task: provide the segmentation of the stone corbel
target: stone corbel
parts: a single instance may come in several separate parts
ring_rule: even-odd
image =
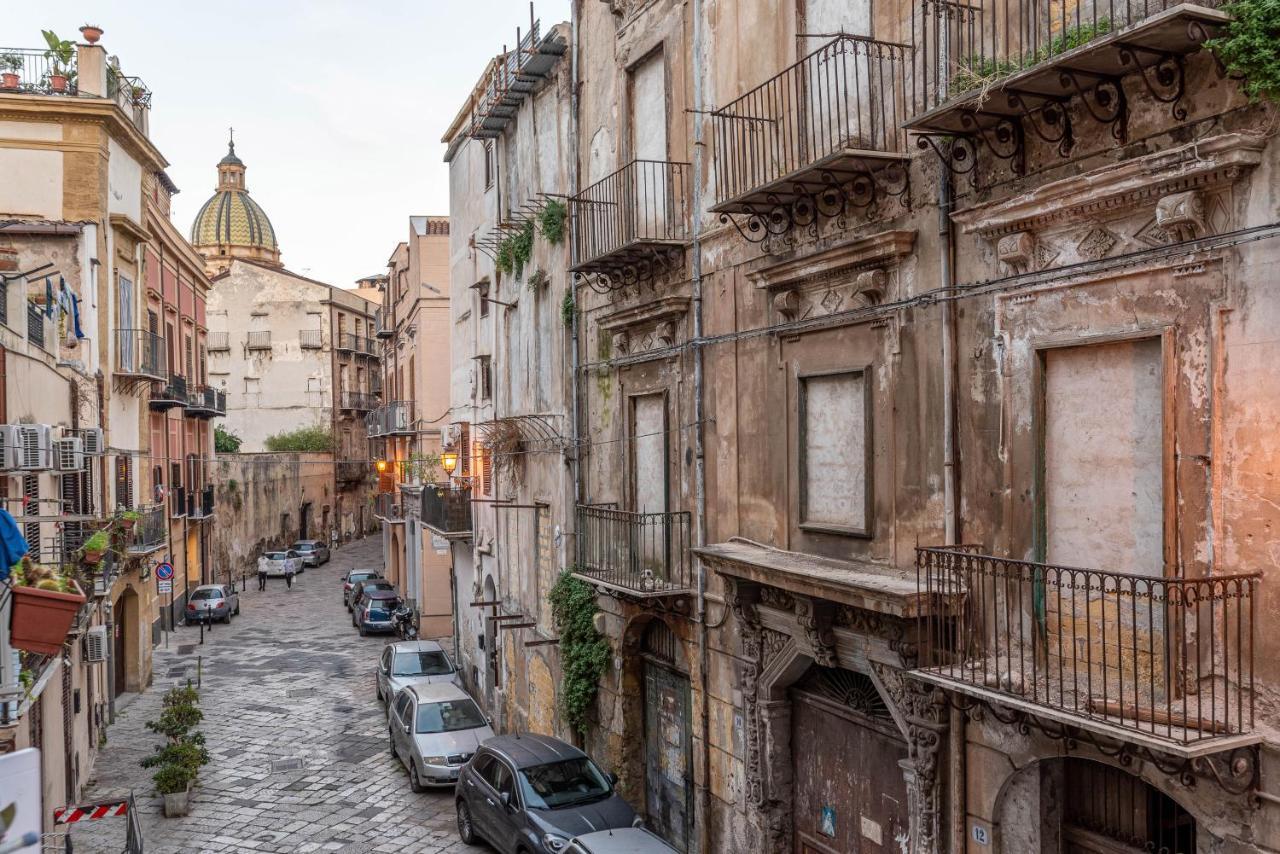
[[[1157,203],[1155,211],[1155,221],[1175,242],[1195,239],[1206,234],[1205,207],[1203,194],[1194,190],[1164,196]]]
[[[773,307],[784,321],[789,322],[796,320],[799,314],[799,299],[797,291],[793,289],[787,289],[776,292],[773,298]]]
[[[884,269],[872,269],[858,273],[854,281],[854,291],[865,299],[869,305],[875,305],[881,302],[886,292],[888,277]]]
[[[1031,270],[1035,254],[1035,237],[1030,231],[1019,231],[1000,237],[997,242],[996,250],[999,261],[1003,263],[1011,274],[1022,274]]]
[[[655,336],[658,346],[665,348],[674,346],[676,342],[676,329],[673,321],[668,320],[658,324],[655,331]]]
[[[631,341],[629,333],[624,330],[620,330],[614,333],[612,340],[613,350],[616,355],[626,355],[630,350]]]
[[[831,603],[802,596],[795,596],[795,613],[797,622],[803,631],[809,643],[814,661],[824,667],[837,667],[837,658],[834,634],[832,630],[835,606]]]

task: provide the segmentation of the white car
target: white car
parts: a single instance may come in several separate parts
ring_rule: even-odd
[[[260,572],[264,567],[267,577],[283,577],[289,573],[297,574],[302,571],[302,560],[296,551],[267,551],[259,559],[259,568]]]

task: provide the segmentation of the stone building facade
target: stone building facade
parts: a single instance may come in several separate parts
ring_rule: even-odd
[[[0,753],[31,746],[40,748],[44,826],[52,830],[52,809],[76,800],[92,774],[100,736],[123,692],[139,692],[152,682],[152,650],[172,623],[153,571],[164,560],[174,565],[173,609],[180,614],[188,588],[208,580],[206,559],[213,513],[212,497],[203,490],[218,399],[205,394],[205,302],[209,285],[200,259],[170,221],[170,197],[178,191],[164,171],[168,164],[149,136],[150,92],[142,80],[124,75],[97,41],[76,45],[66,88],[57,88],[45,48],[9,52],[18,86],[0,89],[0,418],[6,440],[0,459],[0,497],[29,543],[31,559],[75,576],[87,598],[59,655],[20,653],[9,646],[11,596],[6,590],[0,618]],[[111,547],[97,564],[89,563],[80,546],[98,529],[107,530]]]
[[[657,831],[683,851],[1280,851],[1273,781],[1276,676],[1267,632],[1275,570],[1274,422],[1280,402],[1266,366],[1277,354],[1268,327],[1280,306],[1264,275],[1276,252],[1269,105],[1250,104],[1202,46],[1229,18],[1215,3],[1134,7],[1004,5],[714,2],[576,2],[569,51],[577,77],[569,90],[570,246],[577,319],[572,391],[576,552],[559,558],[595,587],[614,654],[585,741]],[[484,603],[536,585],[529,559],[519,577]],[[477,205],[473,177],[453,185],[461,207]],[[475,346],[501,349],[507,333],[498,328]],[[460,632],[474,631],[475,615],[459,606]],[[454,293],[476,283],[455,265]]]

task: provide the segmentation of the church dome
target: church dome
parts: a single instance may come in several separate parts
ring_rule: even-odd
[[[245,165],[235,152],[234,141],[230,141],[227,155],[218,163],[218,186],[213,196],[200,208],[191,228],[191,243],[205,258],[211,271],[224,268],[231,258],[241,258],[279,266],[279,248],[273,226],[263,209],[251,198],[245,184]]]

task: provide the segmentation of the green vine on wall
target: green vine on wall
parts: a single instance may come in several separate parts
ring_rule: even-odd
[[[1224,35],[1207,41],[1204,45],[1214,53],[1232,77],[1242,79],[1244,91],[1251,101],[1280,99],[1280,3],[1275,0],[1236,0],[1222,8],[1233,17],[1226,26]]]
[[[548,201],[538,215],[539,232],[551,245],[559,245],[564,239],[567,216],[567,206],[556,198]]]
[[[566,569],[549,592],[548,599],[552,607],[553,618],[559,635],[559,648],[563,675],[560,696],[561,713],[566,723],[579,734],[585,734],[587,726],[587,712],[596,698],[600,681],[607,669],[611,656],[611,650],[607,641],[595,628],[594,619],[597,609],[594,592],[587,583],[572,575],[572,569]]]
[[[567,327],[572,327],[576,312],[576,306],[574,298],[574,294],[572,286],[566,288],[561,305],[561,314],[563,323]]]

